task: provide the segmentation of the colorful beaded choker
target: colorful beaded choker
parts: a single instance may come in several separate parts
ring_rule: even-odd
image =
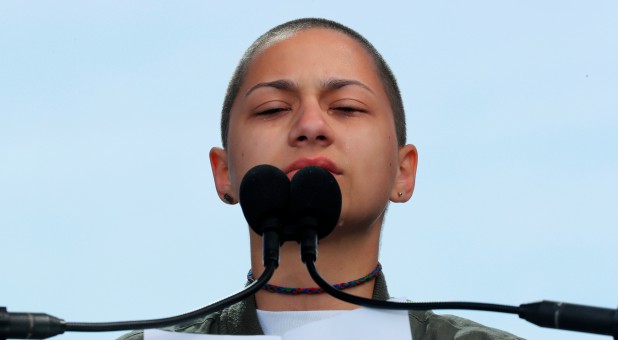
[[[261,289],[263,289],[269,292],[283,294],[291,295],[312,294],[320,294],[324,292],[324,290],[320,288],[316,287],[312,288],[292,288],[279,286],[275,285],[267,284]],[[382,267],[380,263],[378,263],[374,270],[370,273],[358,279],[352,281],[336,284],[332,286],[338,290],[342,290],[360,285],[373,279],[379,275],[382,271]],[[256,280],[251,270],[248,271],[247,278],[247,285],[251,284]]]

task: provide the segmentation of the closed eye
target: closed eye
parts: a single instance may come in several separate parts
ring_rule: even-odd
[[[348,114],[358,112],[362,113],[366,113],[367,112],[366,110],[355,107],[349,106],[338,106],[340,107],[336,107],[332,108],[333,111],[337,111]]]
[[[290,109],[288,108],[279,107],[275,108],[271,108],[257,112],[256,115],[261,116],[266,116],[278,114],[278,113],[286,111],[290,111]]]

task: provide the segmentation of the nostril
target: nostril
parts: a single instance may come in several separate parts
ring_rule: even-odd
[[[308,138],[306,136],[302,135],[297,138],[299,142],[300,141],[306,141]]]
[[[315,138],[320,141],[325,141],[327,139],[324,135],[320,135]]]

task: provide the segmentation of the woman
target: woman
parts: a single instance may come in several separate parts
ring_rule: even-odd
[[[417,152],[414,146],[406,143],[404,110],[396,81],[390,70],[374,47],[357,33],[337,23],[321,19],[299,19],[278,26],[261,36],[245,53],[230,83],[223,107],[221,124],[223,148],[212,148],[210,158],[217,192],[223,203],[234,204],[238,202],[240,182],[247,171],[258,164],[270,164],[282,169],[290,179],[301,168],[311,165],[320,166],[334,175],[342,191],[342,207],[340,219],[334,231],[320,242],[317,269],[330,282],[365,282],[347,289],[348,293],[368,298],[389,299],[378,262],[379,239],[388,202],[401,203],[409,200],[414,190],[417,161]],[[326,294],[292,295],[279,293],[287,290],[274,287],[307,288],[316,286],[300,259],[297,243],[289,242],[282,246],[279,267],[270,281],[272,291],[263,290],[251,298],[210,316],[170,328],[180,332],[226,334],[265,334],[281,335],[287,331],[317,320],[332,318],[359,307],[338,300]],[[428,311],[410,311],[409,318],[410,331],[414,339],[516,339],[512,335],[482,326],[467,320],[450,316],[438,316]],[[250,231],[251,263],[252,272],[256,278],[263,272],[261,237]],[[126,335],[123,339],[139,339],[143,335],[139,332]],[[380,333],[379,323],[375,328],[377,337]]]

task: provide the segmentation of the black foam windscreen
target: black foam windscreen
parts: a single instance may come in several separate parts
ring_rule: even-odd
[[[320,239],[330,234],[337,224],[341,212],[342,200],[341,191],[337,182],[333,175],[328,171],[320,167],[314,166],[309,166],[299,170],[292,179],[290,190],[290,203],[289,208],[290,216],[297,221],[307,217],[316,218],[317,224],[315,225],[318,238]]]
[[[262,235],[266,228],[280,228],[283,219],[286,215],[290,190],[290,181],[286,175],[279,169],[271,165],[256,165],[245,174],[241,183],[239,197],[242,210],[245,218],[251,227],[257,234]]]

